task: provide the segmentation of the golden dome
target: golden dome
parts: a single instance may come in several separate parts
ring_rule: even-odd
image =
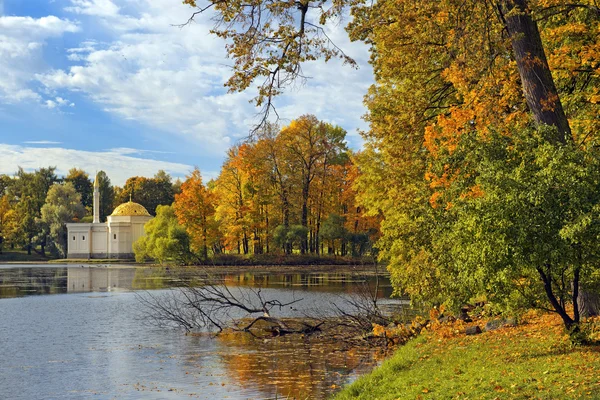
[[[120,205],[116,207],[111,215],[114,216],[152,216],[148,212],[145,207],[140,204],[130,201]]]

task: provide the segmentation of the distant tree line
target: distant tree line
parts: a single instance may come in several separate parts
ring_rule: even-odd
[[[79,168],[72,168],[64,178],[57,175],[55,167],[41,168],[29,173],[19,166],[14,176],[0,175],[0,252],[5,248],[26,250],[30,254],[36,252],[43,256],[65,257],[67,252],[66,243],[66,222],[91,222],[93,209],[93,183],[89,174]],[[144,205],[149,212],[154,214],[157,206],[161,204],[172,204],[179,182],[173,182],[171,177],[163,171],[158,171],[154,178],[134,177],[128,179],[123,187],[113,186],[105,171],[100,171],[97,175],[99,188],[100,218],[103,223],[117,205],[130,199]]]

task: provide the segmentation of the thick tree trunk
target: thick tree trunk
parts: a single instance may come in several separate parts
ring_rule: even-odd
[[[524,95],[529,108],[534,118],[538,123],[554,126],[558,129],[557,141],[564,143],[572,140],[570,127],[559,98],[557,90],[550,71],[537,24],[533,19],[526,0],[500,0],[499,9],[502,13],[506,28],[510,37],[514,55],[521,79]]]

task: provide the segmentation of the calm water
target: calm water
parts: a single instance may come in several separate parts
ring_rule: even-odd
[[[187,336],[177,329],[160,329],[142,324],[139,319],[140,303],[133,290],[152,290],[152,295],[158,295],[181,282],[182,277],[167,270],[118,267],[58,266],[0,266],[0,399],[60,399],[103,398],[129,399],[148,398],[157,399],[200,398],[204,399],[325,398],[339,387],[372,368],[380,356],[370,350],[346,348],[331,345],[311,346],[296,336],[261,341],[241,334],[222,335],[216,338],[209,336]],[[267,286],[267,294],[281,298],[304,299],[286,312],[291,315],[340,301],[344,294],[350,292],[357,277],[349,274],[307,274],[269,275],[257,273],[237,273],[222,276],[229,286]],[[388,296],[391,290],[388,283],[380,287],[380,296]]]

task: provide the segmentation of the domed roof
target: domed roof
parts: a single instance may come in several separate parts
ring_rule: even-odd
[[[120,205],[116,207],[111,215],[114,216],[152,216],[148,212],[145,207],[140,204],[130,201]]]

